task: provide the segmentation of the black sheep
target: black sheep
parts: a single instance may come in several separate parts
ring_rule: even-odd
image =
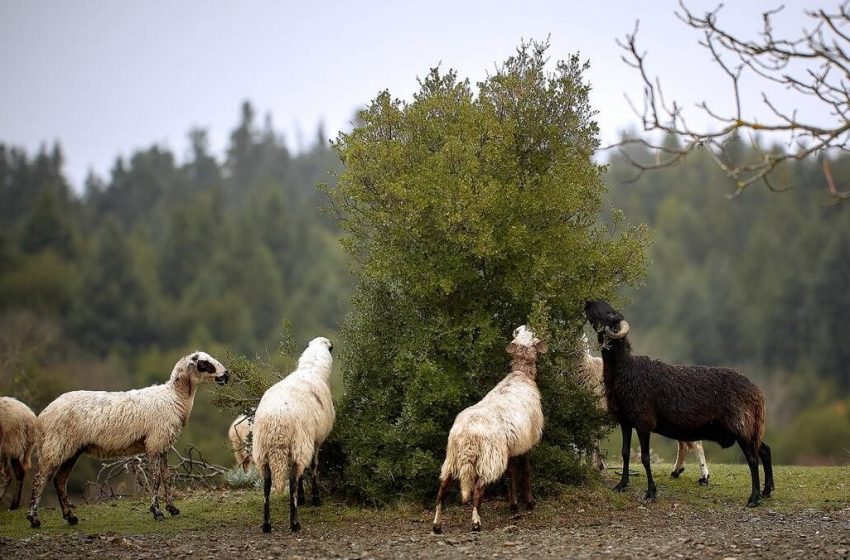
[[[633,356],[627,337],[629,327],[623,316],[604,301],[586,302],[585,311],[586,318],[597,332],[602,350],[604,384],[609,410],[622,429],[623,474],[620,481],[613,489],[622,492],[629,482],[628,470],[632,428],[637,431],[641,449],[641,460],[647,474],[648,486],[645,499],[655,500],[656,490],[650,467],[650,434],[654,432],[673,439],[686,441],[711,440],[726,448],[737,442],[743,451],[751,472],[752,490],[747,507],[757,506],[761,496],[768,497],[774,488],[770,449],[763,441],[765,414],[764,398],[759,388],[739,373],[729,368],[715,367],[672,365],[643,356]],[[762,462],[765,474],[764,491],[759,491],[759,457]]]

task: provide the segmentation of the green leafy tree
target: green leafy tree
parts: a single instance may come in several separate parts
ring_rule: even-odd
[[[345,168],[330,195],[342,218],[346,247],[359,263],[357,292],[343,334],[347,346],[342,355],[346,390],[340,415],[339,437],[346,454],[345,487],[363,501],[382,502],[403,493],[422,497],[432,494],[450,425],[458,411],[476,401],[507,373],[506,345],[514,327],[530,321],[550,346],[551,354],[543,363],[538,377],[548,428],[536,456],[539,485],[576,481],[582,474],[569,445],[586,446],[602,426],[590,396],[573,386],[570,375],[576,364],[575,340],[584,323],[581,311],[586,298],[613,298],[618,285],[636,283],[645,271],[646,230],[625,225],[619,215],[608,226],[598,222],[604,198],[603,167],[593,162],[598,130],[588,98],[590,88],[582,76],[588,65],[573,55],[547,72],[544,44],[524,44],[475,90],[453,72],[430,71],[412,102],[401,102],[384,91],[360,115],[362,124],[349,133],[341,133],[333,145]]]

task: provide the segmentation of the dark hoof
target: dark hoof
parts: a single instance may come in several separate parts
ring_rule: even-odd
[[[433,524],[432,528],[432,532],[435,534],[439,535],[443,533],[442,527],[441,524]]]
[[[758,507],[759,505],[759,500],[755,499],[750,499],[745,507],[750,508]]]
[[[31,528],[36,529],[41,527],[41,523],[39,518],[37,516],[27,515],[27,518],[30,522]]]
[[[681,467],[672,471],[670,476],[673,478],[679,478],[682,473],[683,473],[685,468]]]
[[[161,521],[165,518],[164,514],[160,511],[157,511],[153,512],[154,519],[157,521]]]
[[[533,510],[536,506],[536,502],[533,500],[526,502],[525,505],[526,510]]]
[[[311,501],[312,506],[317,507],[318,507],[321,505],[321,501],[319,497],[313,497]]]
[[[262,532],[265,533],[270,533],[271,531],[271,524],[269,523],[263,523],[262,526]]]
[[[305,505],[306,504],[306,500],[305,496],[301,495],[303,496],[298,496],[296,500],[296,505],[300,507]]]
[[[78,519],[75,515],[71,514],[65,518],[67,522],[70,526],[74,526],[78,524],[79,520]]]
[[[480,532],[481,528],[480,522],[476,522],[472,524],[471,529],[472,532]]]
[[[291,532],[296,533],[294,532],[298,532],[302,529],[301,528],[300,522],[294,522],[296,523],[290,525]]]
[[[699,479],[698,480],[698,484],[702,486],[706,486],[709,485],[709,477],[705,476],[707,477],[702,477]]]
[[[172,505],[168,505],[167,504],[166,509],[172,516],[177,516],[180,514],[180,510],[174,506]]]
[[[20,503],[14,503],[10,504],[9,511],[14,511],[20,508]]]
[[[773,489],[771,488],[765,487],[762,493],[762,497],[765,498],[770,498]]]
[[[624,492],[626,488],[629,485],[626,483],[620,482],[611,489],[615,492]]]
[[[516,515],[518,512],[519,511],[518,504],[513,503],[509,505],[509,510],[512,515]]]
[[[650,502],[655,502],[656,500],[656,492],[654,491],[646,491],[644,495],[644,500]]]

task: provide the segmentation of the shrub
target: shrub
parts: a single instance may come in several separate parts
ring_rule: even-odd
[[[529,321],[551,348],[538,370],[546,420],[544,441],[535,452],[538,485],[545,489],[580,480],[583,474],[575,455],[604,429],[604,420],[588,394],[570,381],[579,356],[575,341],[583,325],[582,308],[585,299],[614,298],[617,286],[636,283],[644,274],[647,231],[626,225],[617,211],[608,225],[599,222],[605,191],[602,167],[591,160],[599,141],[583,73],[589,67],[575,54],[546,71],[546,44],[526,43],[474,89],[454,72],[432,69],[411,102],[400,101],[384,91],[359,114],[360,124],[349,133],[340,133],[333,146],[344,165],[336,187],[327,190],[345,231],[344,246],[356,261],[357,289],[341,335],[346,344],[341,355],[345,386],[334,438],[342,452],[345,492],[366,503],[383,503],[403,495],[432,498],[450,427],[457,412],[479,399],[508,372],[505,348],[515,327]]]

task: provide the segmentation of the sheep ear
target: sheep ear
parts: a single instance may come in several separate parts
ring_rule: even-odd
[[[545,342],[538,340],[535,343],[535,347],[538,353],[543,354],[548,352],[548,346]]]
[[[506,352],[510,354],[514,354],[518,349],[519,345],[513,342],[511,342],[506,348]]]

